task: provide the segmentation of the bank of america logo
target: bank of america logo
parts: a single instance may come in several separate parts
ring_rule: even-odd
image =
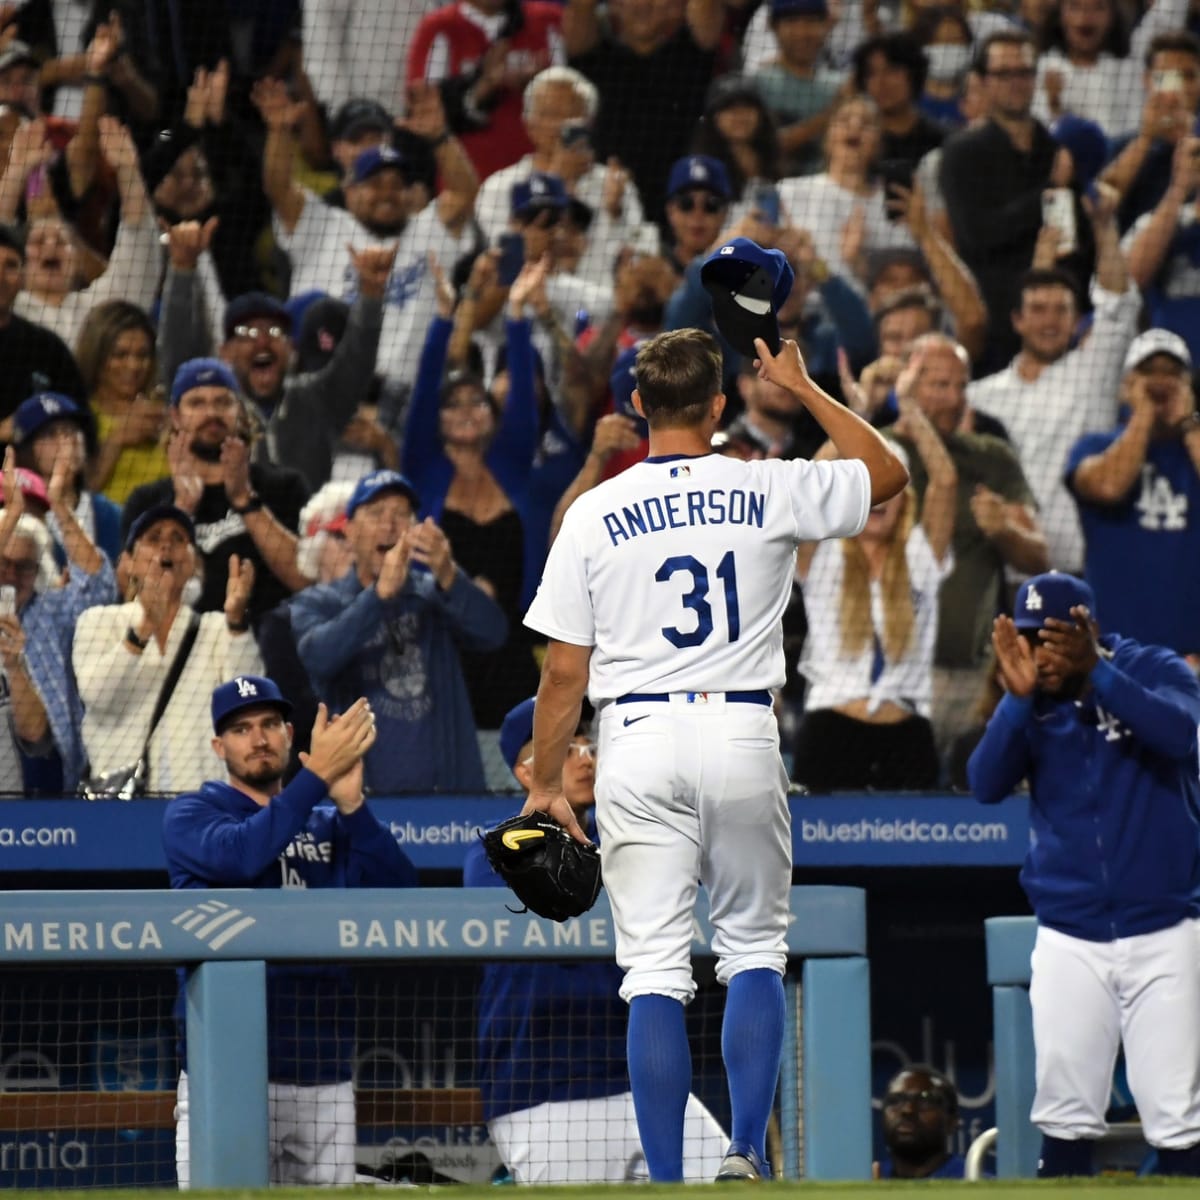
[[[174,918],[171,923],[189,932],[212,950],[219,950],[243,931],[256,924],[256,919],[246,915],[239,909],[220,901],[210,900],[196,905],[183,911]]]

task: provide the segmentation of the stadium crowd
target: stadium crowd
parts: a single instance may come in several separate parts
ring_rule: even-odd
[[[999,694],[989,635],[1021,579],[1051,568],[1086,576],[1105,624],[1200,661],[1200,429],[1192,373],[1200,337],[1200,6],[1193,0],[1033,0],[985,5],[919,0],[565,0],[285,0],[249,5],[33,0],[0,5],[0,430],[5,449],[0,544],[1,788],[12,795],[183,793],[220,771],[206,727],[211,690],[238,674],[270,674],[293,700],[303,735],[320,700],[339,710],[365,694],[381,725],[365,769],[371,792],[472,792],[513,786],[497,734],[506,713],[536,690],[540,649],[521,622],[567,505],[646,454],[646,430],[630,401],[635,348],[659,330],[715,326],[699,265],[734,235],[785,252],[797,281],[779,320],[819,384],[897,439],[911,468],[912,487],[874,512],[861,536],[802,551],[786,633],[790,678],[778,705],[794,747],[792,777],[812,790],[965,786],[965,763]],[[713,451],[749,459],[829,454],[801,404],[725,346],[729,420]],[[680,585],[666,583],[663,606],[687,603]]]

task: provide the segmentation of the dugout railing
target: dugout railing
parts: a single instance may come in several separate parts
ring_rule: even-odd
[[[258,1187],[268,1183],[266,971],[267,962],[424,963],[612,959],[614,940],[606,897],[585,917],[562,925],[506,910],[503,895],[492,889],[424,889],[413,891],[204,891],[7,892],[0,895],[0,962],[6,969],[194,965],[186,996],[191,1124],[192,1187]],[[869,988],[865,895],[859,888],[799,887],[792,890],[789,934],[788,1023],[779,1106],[785,1176],[821,1180],[869,1178],[871,1169]],[[172,1092],[110,1094],[25,1091],[0,1096],[0,1125],[49,1120],[63,1122],[143,1119],[161,1127],[174,1105]],[[478,1093],[460,1088],[414,1092],[404,1099],[425,1115],[440,1109],[456,1117],[477,1117]],[[693,952],[697,959],[712,958],[703,892],[696,918]],[[360,1094],[360,1116],[369,1118],[371,1096]]]

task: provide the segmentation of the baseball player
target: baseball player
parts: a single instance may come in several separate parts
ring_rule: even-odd
[[[285,788],[282,783],[291,748],[290,705],[270,678],[244,675],[217,687],[212,696],[213,748],[226,765],[229,782],[208,781],[195,793],[181,795],[170,804],[164,821],[163,840],[172,888],[246,887],[275,888],[413,886],[417,873],[387,828],[378,822],[364,802],[362,760],[375,738],[375,718],[364,698],[332,721],[320,705],[308,753],[300,755],[303,768]],[[270,1164],[271,1182],[296,1185],[355,1183],[356,1124],[351,1072],[354,1033],[353,992],[348,971],[342,967],[273,967],[268,968],[267,996]],[[176,1169],[181,1189],[189,1186],[189,1110],[186,1071],[177,1085]],[[183,980],[175,1013],[183,1030]]]
[[[581,841],[587,838],[563,792],[562,770],[585,691],[598,711],[597,824],[629,1016],[626,1052],[639,1132],[653,1182],[681,1180],[684,1116],[692,1072],[683,1011],[695,992],[689,954],[698,879],[708,890],[719,981],[728,987],[722,1046],[731,1096],[732,1140],[718,1178],[765,1177],[764,1140],[778,1077],[784,1022],[783,986],[792,863],[786,784],[770,690],[785,682],[781,619],[790,594],[797,543],[861,532],[871,507],[898,493],[907,483],[907,469],[876,431],[813,384],[794,341],[784,342],[776,355],[758,338],[759,374],[791,391],[826,430],[843,461],[738,461],[709,449],[725,407],[720,350],[709,333],[685,328],[650,339],[636,356],[634,405],[649,424],[649,457],[579,498],[568,510],[525,623],[550,639],[535,709],[532,775],[526,811],[548,812]],[[763,269],[782,269],[766,254]]]
[[[490,963],[484,970],[479,999],[478,1074],[490,1136],[517,1183],[627,1182],[646,1179],[646,1166],[638,1135],[625,1060],[623,1007],[618,996],[622,973],[613,962],[549,963]],[[719,1167],[727,1135],[695,1095],[687,1097],[684,1172],[689,1181],[709,1180]],[[564,796],[588,831],[592,834],[596,746],[582,724],[571,737],[563,770]],[[509,710],[498,733],[502,754],[522,789],[529,788],[535,700],[531,697]],[[464,862],[464,886],[503,887],[504,883],[488,863],[482,841],[468,849]]]
[[[992,639],[1006,692],[968,764],[969,781],[979,801],[997,802],[1023,779],[1029,779],[1033,838],[1020,879],[1038,920],[1030,994],[1036,1055],[1036,1092],[1031,1118],[1043,1135],[1040,1176],[1091,1174],[1093,1144],[1106,1130],[1105,1115],[1118,1048],[1124,1043],[1127,1076],[1147,1141],[1158,1150],[1158,1172],[1176,1175],[1200,1175],[1200,990],[1194,912],[1200,881],[1200,832],[1198,828],[1197,727],[1200,722],[1200,684],[1185,662],[1172,651],[1114,635],[1099,636],[1093,590],[1076,577],[1051,573],[1032,577],[1018,591],[1014,617],[997,617]]]

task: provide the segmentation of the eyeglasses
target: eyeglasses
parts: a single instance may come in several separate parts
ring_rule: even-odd
[[[584,759],[595,760],[597,749],[596,743],[591,742],[572,742],[567,747],[569,755],[575,755]],[[531,755],[521,761],[523,765],[532,765],[535,756]]]
[[[714,215],[723,211],[727,205],[722,199],[714,194],[706,193],[702,196],[692,193],[685,193],[674,198],[672,202],[682,213],[691,213],[699,206],[707,215]]]
[[[1001,81],[1016,81],[1032,79],[1036,73],[1036,69],[1030,65],[1025,67],[995,69],[986,71],[988,77]]]
[[[922,1114],[945,1111],[947,1107],[946,1097],[940,1092],[928,1090],[917,1092],[898,1092],[890,1093],[883,1098],[882,1105],[884,1110],[900,1109],[911,1105],[917,1112]]]
[[[448,401],[442,404],[442,411],[460,411],[490,407],[490,401],[482,395],[474,398],[455,401]]]
[[[276,338],[282,338],[287,336],[288,331],[282,327],[275,325],[270,326],[265,329],[250,325],[236,325],[233,330],[234,336],[239,339],[248,340],[256,340],[261,337]]]
[[[0,558],[0,573],[23,578],[31,578],[36,575],[39,568],[39,562],[35,559],[14,559],[6,556]]]

